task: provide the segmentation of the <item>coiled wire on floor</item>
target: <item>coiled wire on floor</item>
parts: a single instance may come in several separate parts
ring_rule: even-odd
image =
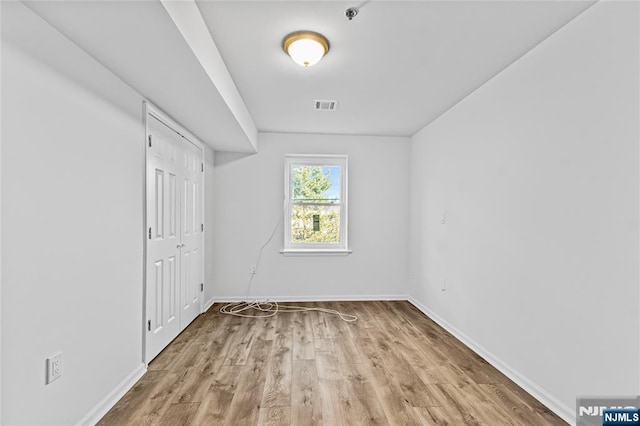
[[[236,316],[250,318],[256,318],[271,317],[280,312],[284,313],[307,312],[319,312],[336,315],[342,320],[346,322],[353,322],[357,320],[357,316],[349,314],[345,314],[339,311],[332,309],[317,307],[305,307],[286,304],[282,305],[276,302],[264,301],[254,301],[252,302],[237,302],[226,304],[220,308],[220,313]]]

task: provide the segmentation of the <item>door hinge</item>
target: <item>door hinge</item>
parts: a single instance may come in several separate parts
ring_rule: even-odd
[[[149,227],[148,232],[148,238],[151,239],[152,237],[152,229],[153,228]]]
[[[149,135],[148,138],[148,146],[151,147],[152,147],[152,135]]]
[[[148,331],[151,331],[151,320],[148,320]]]
[[[201,283],[201,293],[204,289],[204,285],[205,284]]]
[[[204,229],[204,224],[201,224],[201,230],[203,233]]]
[[[201,169],[203,173],[204,171],[204,163],[201,163]]]

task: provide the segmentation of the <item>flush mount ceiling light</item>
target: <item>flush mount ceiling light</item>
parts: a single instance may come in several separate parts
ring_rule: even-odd
[[[317,63],[329,50],[329,41],[321,34],[310,31],[297,31],[287,35],[283,40],[283,50],[298,64],[305,67],[311,66]]]

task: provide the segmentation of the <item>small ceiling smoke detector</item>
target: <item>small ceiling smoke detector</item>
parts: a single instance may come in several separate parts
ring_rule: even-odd
[[[337,105],[337,101],[333,100],[314,100],[314,106],[315,110],[328,111],[332,111],[336,109]]]

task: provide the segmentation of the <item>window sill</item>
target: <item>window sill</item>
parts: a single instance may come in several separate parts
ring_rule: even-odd
[[[353,252],[349,249],[284,249],[279,252],[285,256],[346,256]]]

